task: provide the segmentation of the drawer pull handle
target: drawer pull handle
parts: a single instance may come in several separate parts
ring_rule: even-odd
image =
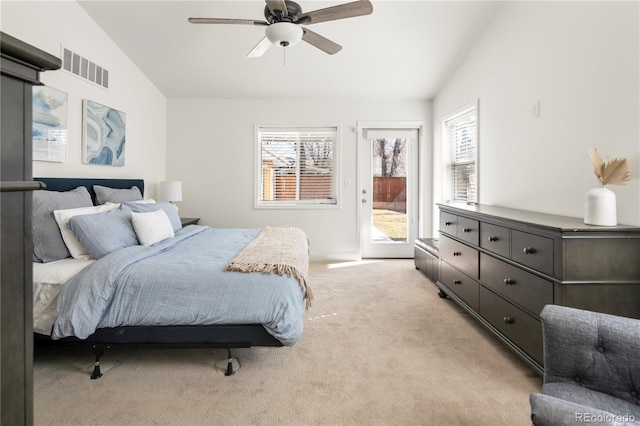
[[[513,285],[515,284],[515,280],[514,280],[510,278],[505,278],[504,281],[505,284],[508,285]]]
[[[488,236],[488,240],[491,242],[495,242],[498,241],[498,237],[494,236],[490,236],[489,238]]]
[[[462,284],[461,280],[455,280],[452,282],[456,285],[458,285]]]
[[[458,251],[454,251],[453,254],[453,256],[461,256],[462,254],[462,253]]]
[[[525,247],[523,250],[525,254],[533,254],[537,251],[534,248],[530,247]]]
[[[467,233],[471,232],[471,228],[463,228],[463,232]]]
[[[509,325],[514,323],[514,319],[512,317],[506,316],[503,318],[504,323]]]
[[[448,221],[446,221],[445,224],[445,226],[451,226],[452,224],[452,222]]]

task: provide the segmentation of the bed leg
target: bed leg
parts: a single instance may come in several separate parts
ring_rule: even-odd
[[[236,372],[233,370],[232,357],[231,353],[231,349],[232,348],[228,347],[228,357],[227,368],[225,374],[225,376],[230,376],[234,374]]]
[[[94,369],[90,377],[92,380],[96,380],[102,376],[102,374],[100,370],[100,359],[101,357],[104,353],[103,346],[93,344],[92,349],[95,356],[95,358]],[[107,350],[110,347],[106,346]]]

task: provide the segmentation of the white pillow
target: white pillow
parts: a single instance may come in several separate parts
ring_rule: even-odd
[[[87,251],[68,227],[68,223],[71,218],[76,215],[94,214],[109,211],[117,207],[117,205],[98,205],[100,206],[84,207],[71,209],[55,210],[53,212],[55,219],[58,224],[64,242],[72,257],[76,259],[87,259],[91,258]]]
[[[159,210],[148,212],[132,212],[131,214],[133,227],[140,243],[144,246],[149,246],[165,239],[175,236],[172,225],[167,215],[163,209],[157,209]]]

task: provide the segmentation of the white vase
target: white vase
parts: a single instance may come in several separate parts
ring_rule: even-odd
[[[585,210],[584,223],[589,225],[610,226],[617,226],[616,197],[615,193],[604,187],[590,189],[585,195]]]

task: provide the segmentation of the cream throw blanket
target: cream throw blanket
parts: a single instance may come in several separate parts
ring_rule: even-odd
[[[293,227],[272,227],[268,226],[251,242],[224,268],[228,271],[274,273],[294,277],[298,280],[301,290],[305,293],[306,309],[310,307],[313,296],[307,281],[309,266],[309,251],[307,237],[301,229]]]

